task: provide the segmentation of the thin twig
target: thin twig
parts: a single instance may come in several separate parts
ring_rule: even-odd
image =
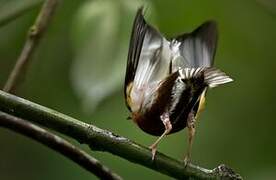
[[[30,28],[25,44],[17,61],[5,85],[4,86],[3,90],[7,92],[13,92],[18,84],[19,83],[19,79],[24,79],[24,73],[23,73],[30,61],[31,57],[35,50],[42,36],[45,31],[50,20],[57,6],[58,2],[58,0],[46,0],[44,3],[42,8],[33,26]]]
[[[178,179],[186,179],[191,177],[197,179],[243,179],[231,169],[222,164],[213,170],[206,169],[189,163],[186,167],[182,162],[175,160],[161,153],[157,153],[154,161],[151,160],[151,150],[126,138],[116,135],[111,132],[104,130],[92,125],[83,122],[58,112],[13,95],[0,91],[0,110],[7,113],[20,117],[32,122],[39,124],[48,128],[64,134],[82,143],[88,144],[92,150],[106,151],[126,159],[133,162]]]
[[[78,164],[82,167],[95,175],[101,179],[114,180],[121,180],[121,178],[99,162],[99,161],[62,138],[58,136],[53,134],[48,131],[33,124],[27,121],[8,114],[0,111],[0,126],[4,127],[26,136],[43,144],[47,146],[53,150],[58,152]]]

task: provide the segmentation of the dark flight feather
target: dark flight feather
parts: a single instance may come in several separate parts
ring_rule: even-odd
[[[186,67],[209,67],[213,66],[214,60],[214,58],[216,51],[218,36],[218,32],[216,22],[212,21],[207,21],[191,33],[186,33],[175,38],[178,42],[181,42],[180,48],[179,46],[181,56],[185,58],[183,59],[188,62]]]
[[[125,80],[125,97],[126,95],[126,86],[131,82],[132,82],[135,76],[137,65],[138,67],[138,62],[143,42],[144,37],[146,33],[146,29],[147,25],[144,20],[142,13],[143,10],[144,9],[140,8],[137,13],[135,18],[132,30],[130,42],[129,47],[129,51],[127,61],[127,66]]]
[[[127,65],[125,81],[125,93],[127,85],[134,80],[139,61],[141,53],[143,47],[144,39],[147,33],[153,35],[152,39],[156,38],[157,39],[159,38],[161,41],[162,37],[157,30],[148,24],[146,22],[143,16],[143,8],[139,8],[134,21],[134,22],[130,40],[129,51],[127,61]],[[155,61],[155,58],[150,59]]]

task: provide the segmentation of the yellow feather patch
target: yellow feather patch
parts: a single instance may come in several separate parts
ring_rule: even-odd
[[[133,85],[132,81],[131,83],[128,84],[126,90],[127,99],[127,103],[131,108],[132,104],[132,101],[130,95]]]
[[[206,88],[201,95],[200,97],[198,110],[196,114],[196,117],[194,118],[198,119],[198,117],[204,109],[205,107],[205,102]]]

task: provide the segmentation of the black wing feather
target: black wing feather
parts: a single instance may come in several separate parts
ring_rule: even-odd
[[[168,51],[169,44],[155,28],[148,24],[145,20],[143,16],[143,10],[141,7],[137,12],[134,22],[130,41],[126,72],[125,78],[124,93],[126,101],[130,94],[128,94],[132,91],[132,87],[137,90],[141,84],[145,85],[149,85],[153,81],[159,81],[166,77],[166,69],[168,62],[166,56],[162,54],[164,49]],[[133,81],[133,83],[130,87],[130,85]],[[162,47],[165,45],[167,47]],[[153,85],[150,86],[153,88]],[[128,106],[128,100],[127,104]]]
[[[197,29],[190,33],[186,33],[176,37],[175,39],[180,42],[181,42],[180,49],[180,53],[189,64],[188,68],[189,67],[209,67],[213,66],[214,58],[216,51],[218,35],[217,25],[216,22],[212,21],[207,21],[197,28]]]
[[[125,79],[124,90],[125,88],[125,98],[126,96],[126,89],[128,84],[133,81],[136,71],[138,64],[139,59],[141,50],[142,48],[144,38],[146,33],[147,27],[147,25],[143,17],[142,13],[143,9],[141,8],[140,8],[137,13],[135,18],[131,35],[130,43],[129,48],[127,64]]]

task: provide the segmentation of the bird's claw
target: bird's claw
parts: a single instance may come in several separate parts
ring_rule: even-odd
[[[190,165],[191,160],[189,156],[187,155],[186,155],[183,162],[184,162],[185,168],[189,163]]]
[[[154,144],[149,147],[151,149],[152,155],[152,161],[154,161],[157,149],[156,145]]]

